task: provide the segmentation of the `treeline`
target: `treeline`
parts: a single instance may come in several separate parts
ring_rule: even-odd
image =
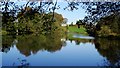
[[[3,26],[2,28],[3,30],[8,32],[9,33],[22,33],[20,34],[25,33],[48,33],[57,29],[60,28],[61,23],[63,22],[63,18],[61,14],[54,13],[54,15],[53,17],[53,13],[40,13],[36,11],[29,7],[25,7],[24,11],[26,12],[21,12],[23,11],[19,12],[16,16],[11,15],[11,13],[9,12],[2,12],[3,16],[2,17],[2,26]]]
[[[86,26],[87,30],[88,33],[93,36],[100,37],[107,37],[112,39],[113,38],[118,38],[119,40],[120,36],[120,13],[118,12],[119,13],[111,14],[111,15],[100,18],[95,24],[91,23]]]
[[[57,8],[57,2],[55,2],[55,3],[51,1],[49,2],[45,2],[41,1],[37,2],[27,1],[26,2],[22,4],[21,2],[21,4],[10,1],[4,1],[0,2],[1,5],[0,6],[1,10],[0,10],[2,13],[2,31],[6,32],[10,34],[13,33],[11,34],[16,34],[16,33],[20,34],[29,33],[40,33],[44,34],[53,32],[58,29],[61,28],[60,26],[63,21],[63,18],[61,14],[55,13],[55,11]]]
[[[38,35],[34,35],[30,34],[31,35],[18,35],[20,36],[11,35],[3,36],[2,39],[3,40],[2,43],[2,47],[1,51],[3,52],[7,52],[6,53],[10,51],[10,48],[14,46],[15,44],[20,53],[26,56],[30,56],[32,51],[33,54],[35,54],[40,51],[42,51],[55,52],[61,49],[63,47],[61,46],[66,46],[66,43],[63,41],[61,41],[61,36],[59,32],[57,32],[52,35],[48,34],[50,35],[41,35],[43,34]]]
[[[118,13],[110,15],[111,16],[107,16],[100,19],[100,22],[99,20],[97,26],[96,24],[96,28],[97,32],[96,30],[97,35],[103,37],[116,36],[120,36],[120,14],[118,11]]]
[[[77,24],[79,29],[81,24],[82,25],[86,28],[89,35],[97,37],[112,37],[116,38],[114,37],[119,38],[120,36],[120,12],[116,12],[118,13],[111,14],[111,15],[100,18],[97,22],[93,23],[95,22],[87,22],[86,21],[85,22],[86,18],[85,16],[84,20],[79,20],[76,22],[76,26]]]

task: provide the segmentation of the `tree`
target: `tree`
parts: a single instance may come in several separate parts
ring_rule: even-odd
[[[120,13],[116,14],[112,14],[112,15],[101,18],[99,22],[98,20],[98,24],[96,25],[97,33],[98,35],[105,36],[111,35],[114,36],[118,36],[120,33],[120,22],[119,24],[120,20]]]
[[[87,10],[86,11],[88,15],[84,18],[84,22],[88,23],[92,23],[92,27],[87,27],[87,31],[90,33],[93,33],[90,35],[97,35],[95,36],[99,35],[102,36],[103,33],[103,35],[105,34],[105,36],[114,35],[112,36],[117,36],[116,33],[118,34],[119,33],[119,29],[120,27],[118,22],[119,22],[120,7],[120,3],[119,1],[117,2],[87,2],[83,3],[83,8]],[[106,35],[104,32],[107,32]],[[90,24],[87,25],[91,26]]]
[[[85,9],[87,14],[89,14],[84,18],[88,17],[86,21],[88,22],[92,22],[96,23],[96,21],[97,21],[102,17],[108,16],[112,14],[116,14],[116,13],[120,12],[120,2],[119,1],[111,2],[100,2],[100,0],[96,2],[78,2],[77,0],[77,2],[74,0],[70,1],[72,0],[65,0],[68,4],[68,5],[65,9],[71,10],[72,11],[76,9],[77,10],[79,5],[82,4],[82,8]]]
[[[19,5],[14,2],[10,2],[9,0],[4,0],[0,2],[0,4],[3,4],[0,7],[3,9],[1,10],[3,15],[2,22],[3,22],[2,24],[4,28],[9,28],[15,30],[13,24],[14,24],[16,23],[11,23],[22,16],[25,17],[26,20],[26,16],[29,17],[27,19],[29,20],[34,19],[35,12],[36,13],[40,13],[41,15],[40,17],[44,19],[45,19],[44,16],[45,18],[45,14],[52,13],[52,17],[51,15],[52,18],[46,19],[52,22],[50,22],[45,26],[49,26],[49,29],[53,28],[52,27],[52,23],[54,22],[55,10],[60,8],[57,2],[58,0],[55,1],[51,0],[46,1],[48,2],[43,2],[43,0],[37,1],[39,2],[32,1],[30,0],[26,1],[26,4]],[[71,11],[72,11],[76,9],[77,10],[79,5],[82,4],[83,4],[83,8],[87,10],[86,11],[88,14],[86,19],[88,19],[83,21],[87,21],[86,23],[92,22],[92,24],[95,24],[98,20],[99,22],[100,18],[113,14],[118,14],[116,13],[120,12],[120,4],[119,0],[118,2],[75,2],[75,0],[71,1],[72,0],[64,0],[69,4],[63,9],[67,9]],[[20,13],[20,14],[18,17],[17,14],[18,14]],[[11,26],[9,27],[8,25],[10,24]],[[28,27],[27,30],[29,30]],[[46,23],[48,22],[47,20]],[[30,16],[28,16],[26,15],[28,15]],[[45,30],[47,30],[46,28]],[[8,31],[10,31],[9,29]],[[44,23],[45,25],[45,22]]]
[[[30,1],[30,0],[25,3],[27,4],[23,4],[19,5],[17,3],[6,0],[4,0],[0,2],[2,5],[0,7],[1,8],[3,9],[1,10],[3,15],[2,17],[2,21],[3,29],[4,29],[10,32],[15,32],[16,30],[16,25],[17,23],[19,27],[18,28],[17,27],[18,31],[23,32],[37,32],[37,31],[39,32],[44,31],[48,32],[51,31],[52,27],[53,27],[52,25],[54,22],[55,10],[58,9],[57,6],[57,1],[55,2],[51,1],[53,0],[46,1],[48,2],[38,1],[39,2]],[[14,22],[17,18],[18,20],[18,22]],[[56,21],[62,21],[62,19],[58,20]]]
[[[76,22],[76,24],[78,27],[79,29],[81,24],[82,24],[82,20],[80,20]]]
[[[71,22],[70,26],[73,26],[73,22]]]
[[[117,2],[83,2],[83,8],[87,10],[86,11],[88,14],[87,18],[88,17],[87,23],[88,21],[89,23],[89,19],[90,20],[95,23],[99,20],[100,20],[100,18],[111,15],[111,14],[115,14],[119,12],[120,12],[120,2],[119,1]]]
[[[64,19],[63,23],[66,24],[67,24],[68,20],[69,19],[65,18]]]

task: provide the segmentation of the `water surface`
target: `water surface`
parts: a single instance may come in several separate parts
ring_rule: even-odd
[[[57,37],[51,36],[47,36],[47,37],[42,35],[36,36],[38,35],[27,35],[23,36],[3,36],[2,38],[3,42],[2,43],[3,46],[1,51],[2,55],[2,66],[20,66],[24,65],[29,66],[103,66],[112,64],[116,64],[120,59],[119,60],[120,54],[120,47],[119,45],[120,41],[118,40],[99,39],[93,39],[93,37],[87,36],[85,37],[84,35],[85,39],[78,36],[79,39],[74,40],[70,40],[66,38],[63,39],[65,40],[61,40],[61,38],[56,36]],[[8,62],[9,60],[9,64]],[[88,37],[88,40],[87,38]]]

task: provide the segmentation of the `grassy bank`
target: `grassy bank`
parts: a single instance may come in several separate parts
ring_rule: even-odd
[[[73,35],[76,34],[81,34],[86,36],[87,35],[89,34],[87,33],[85,28],[82,26],[79,28],[76,26],[78,25],[74,26],[76,25],[72,26],[69,26],[68,29],[69,33],[67,34],[67,38],[71,40],[82,40],[79,38],[74,38]]]
[[[88,35],[85,28],[82,26],[79,28],[76,26],[69,26],[68,29],[69,32],[72,33],[76,33],[86,35]]]

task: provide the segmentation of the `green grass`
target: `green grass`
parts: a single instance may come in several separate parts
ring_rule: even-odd
[[[85,35],[85,36],[89,34],[87,33],[85,28],[82,26],[79,28],[76,26],[69,26],[68,29],[69,32],[67,36],[69,38],[67,39],[74,40],[83,40],[79,38],[74,38],[73,36],[75,33]]]
[[[74,33],[83,34],[84,35],[88,35],[85,28],[82,26],[79,28],[76,27],[78,26],[69,26],[68,28],[69,32]]]

